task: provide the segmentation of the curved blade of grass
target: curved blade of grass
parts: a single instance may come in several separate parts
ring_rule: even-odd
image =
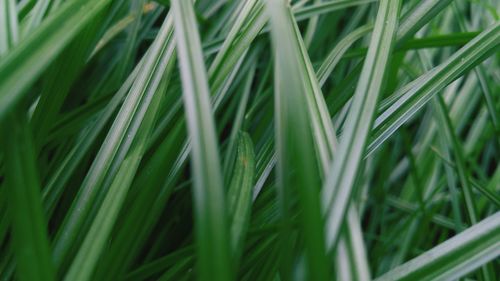
[[[308,109],[310,116],[310,121],[314,132],[314,140],[318,155],[320,168],[323,172],[323,176],[328,173],[329,167],[337,148],[337,140],[326,104],[307,52],[306,48],[299,31],[295,24],[295,36],[293,44],[296,44],[301,51],[299,69],[307,79],[303,79],[306,89],[305,96],[308,101]],[[355,280],[370,280],[369,271],[364,250],[364,244],[362,240],[360,227],[357,218],[351,217],[346,227],[346,231],[342,241],[345,241],[346,249],[344,257],[348,259],[347,264],[353,269],[351,277]],[[353,209],[349,212],[354,215],[358,213]],[[359,33],[364,34],[365,28]],[[351,42],[355,40],[348,36]],[[354,38],[360,35],[355,33]],[[334,51],[338,50],[335,47]]]
[[[262,4],[257,2],[247,3],[252,5],[249,9],[243,9],[237,16],[245,19],[240,22],[242,28],[247,28],[243,31],[238,31],[237,26],[233,26],[230,33],[234,35],[227,37],[224,44],[228,47],[222,49],[217,55],[217,57],[225,58],[224,60],[220,59],[216,59],[210,68],[209,75],[209,79],[211,82],[211,92],[214,93],[212,100],[215,111],[217,111],[222,101],[227,95],[229,86],[233,81],[235,75],[240,68],[242,60],[246,53],[250,44],[258,34],[263,25],[268,20],[262,14]],[[169,174],[169,178],[173,179],[177,177],[188,158],[187,155],[191,148],[189,144],[185,143],[181,152],[172,170]]]
[[[386,140],[400,127],[420,110],[433,96],[436,93],[469,70],[480,63],[496,50],[500,44],[500,21],[479,34],[478,36],[454,54],[445,62],[436,67],[429,72],[423,75],[392,95],[398,98],[380,114],[375,121],[373,138],[367,151],[369,155]]]
[[[156,150],[153,156],[144,167],[142,172],[138,175],[136,180],[129,195],[132,199],[123,215],[124,218],[114,232],[113,238],[113,242],[104,254],[98,266],[95,277],[97,279],[110,279],[123,275],[138,254],[154,228],[155,224],[162,213],[174,189],[174,185],[165,183],[165,171],[170,171],[175,164],[174,162],[177,156],[177,150],[183,143],[185,136],[185,126],[184,122],[179,122],[172,130],[170,134]],[[152,187],[147,189],[142,188],[145,186]]]
[[[395,208],[406,213],[411,214],[421,211],[420,207],[415,204],[413,204],[395,197],[387,197],[387,203]],[[452,230],[459,231],[466,228],[466,224],[461,224],[457,226],[454,221],[442,215],[436,214],[431,217],[432,222],[441,226],[448,228]]]
[[[363,233],[361,229],[361,224],[359,220],[359,215],[354,206],[351,205],[346,216],[346,222],[344,230],[338,244],[336,259],[337,265],[337,272],[340,280],[372,280],[368,263],[365,245],[363,238]]]
[[[406,43],[400,45],[397,49],[402,51],[407,50],[421,49],[428,48],[434,48],[448,46],[462,46],[466,44],[477,36],[480,32],[461,32],[459,33],[455,33],[439,35],[433,35],[422,38],[410,39],[404,42]]]
[[[255,168],[255,159],[252,140],[247,133],[239,133],[238,137],[236,162],[234,166],[233,176],[228,189],[228,206],[231,217],[231,224],[230,229],[234,264],[238,264],[238,260],[243,250],[243,245],[246,234],[248,228],[252,203],[252,189],[254,184]]]
[[[482,66],[478,65],[474,70],[479,82],[482,92],[492,123],[500,138],[500,124],[498,119],[499,113],[495,106],[494,98],[492,94],[486,78],[485,72]],[[454,2],[452,7],[455,17],[458,21],[461,31],[464,32],[467,30],[465,19],[460,11],[456,2]],[[496,143],[500,144],[500,140]]]
[[[39,26],[47,12],[50,4],[53,1],[49,0],[39,0],[41,1],[37,1],[33,8],[26,19],[27,20],[25,25],[23,28],[23,34],[29,33],[38,26]]]
[[[336,138],[326,105],[309,58],[307,52],[306,48],[297,26],[293,22],[293,17],[291,14],[288,18],[290,22],[295,28],[295,35],[292,43],[296,45],[300,50],[300,63],[299,67],[304,76],[309,78],[304,80],[307,92],[306,97],[310,111],[315,136],[316,146],[318,150],[317,155],[321,158],[323,167],[324,166],[328,165],[336,145]],[[333,6],[337,8],[343,7],[338,2],[339,6]]]
[[[171,1],[175,25],[175,31],[183,89],[183,95],[187,124],[192,143],[192,168],[194,183],[193,189],[197,253],[198,275],[199,280],[218,280],[223,281],[232,279],[230,252],[229,230],[227,224],[227,217],[222,177],[215,132],[215,127],[210,102],[210,95],[202,52],[201,45],[192,2],[180,0]]]
[[[236,61],[252,41],[258,34],[266,22],[267,18],[262,11],[262,3],[249,1],[245,3],[245,9],[241,10],[240,18],[248,17],[247,21],[244,26],[249,26],[253,28],[248,28],[243,31],[239,31],[239,27],[243,25],[243,20],[237,22],[240,24],[234,26],[227,38],[222,48],[210,69],[211,77],[221,77],[219,79],[226,79],[228,69],[232,67],[231,61]],[[311,85],[315,101],[309,106],[317,107],[317,112],[313,114],[313,118],[320,118],[323,125],[323,133],[321,127],[315,127],[316,135],[325,134],[327,138],[314,138],[319,141],[325,140],[333,142],[333,146],[324,144],[319,146],[320,152],[319,154],[322,158],[330,153],[321,153],[327,151],[328,147],[335,147],[335,134],[325,129],[332,126],[324,126],[329,120],[326,107],[319,97],[321,94],[319,87],[312,83]],[[330,11],[337,10],[357,5],[360,5],[367,1],[334,1],[326,3],[326,5],[314,10],[322,11],[325,10]],[[308,76],[314,75],[311,67],[306,65]],[[219,83],[212,85],[212,91],[217,91]],[[302,53],[305,54],[305,48],[302,46]],[[223,60],[224,64],[220,64]],[[372,0],[367,2],[374,2]]]
[[[355,30],[350,33],[337,44],[328,55],[324,61],[321,66],[317,71],[318,81],[320,85],[324,84],[338,63],[355,42],[373,30],[373,26],[369,25],[365,25]]]
[[[193,256],[194,252],[194,246],[190,245],[165,256],[155,260],[142,266],[126,275],[123,280],[127,281],[140,280],[144,280],[151,277],[153,275],[166,270],[167,268],[171,268],[178,260],[185,259]]]
[[[192,261],[192,257],[188,257],[176,263],[173,267],[169,269],[158,279],[159,281],[180,280],[190,280],[188,276],[187,275],[192,272],[188,272],[188,271],[192,265],[191,266]],[[185,279],[180,279],[182,278],[187,278]]]
[[[405,23],[400,24],[405,27],[398,31],[398,45],[400,45],[406,41],[412,36],[421,28],[430,21],[438,14],[444,10],[452,0],[424,0],[408,11],[402,19]],[[338,0],[336,1],[328,1],[303,7],[301,6],[293,10],[296,20],[300,21],[331,12],[373,2],[377,2],[380,0]],[[204,45],[207,54],[210,54],[221,47],[223,39],[217,39]],[[260,21],[260,19],[263,15],[261,11],[253,16],[255,22]],[[264,27],[263,32],[267,32],[268,28]],[[241,37],[247,36],[243,31]]]
[[[123,89],[118,92],[108,106],[106,112],[101,115],[102,118],[94,125],[90,126],[87,131],[83,132],[82,136],[73,149],[69,152],[67,156],[50,179],[49,182],[42,190],[43,203],[47,216],[50,217],[57,205],[59,199],[64,192],[64,188],[67,182],[72,175],[82,159],[86,154],[103,127],[108,123],[109,119],[115,111],[116,107],[121,103],[131,84],[137,73],[137,70],[124,84]]]
[[[316,4],[297,9],[294,9],[295,16],[297,21],[299,21],[323,14],[335,11],[341,9],[349,8],[350,7],[360,5],[367,4],[380,1],[381,0],[337,0],[335,1],[326,1]]]
[[[403,31],[398,32],[400,41],[397,43],[405,43],[402,39],[411,37],[417,30],[429,22],[432,18],[425,15],[431,14],[434,16],[442,11],[448,5],[437,5],[442,0],[424,0],[410,10],[405,15],[404,20],[408,22],[400,24],[407,26]],[[317,73],[321,86],[330,74],[331,73],[325,70],[333,70],[332,65],[336,66],[331,62],[336,60],[339,55],[331,55],[337,53],[332,50],[330,54],[319,69]],[[353,44],[347,39],[354,39],[349,37],[346,37],[335,48],[339,52],[344,50],[343,44]],[[275,164],[276,160],[276,157],[272,157],[270,162],[266,165],[269,169],[266,170],[270,171]],[[339,88],[345,89],[349,87],[355,81],[351,78],[357,78],[358,74],[354,75],[348,79],[349,82],[347,86]],[[349,100],[350,93],[346,94],[347,90],[342,92],[343,98],[343,104]],[[390,99],[382,101],[381,107],[384,107],[384,103],[388,103]],[[343,105],[339,105],[335,102],[335,108],[342,108]],[[262,177],[264,178],[259,179],[258,183],[264,181],[267,176]],[[334,5],[337,1],[328,2],[328,5]],[[367,28],[373,29],[373,25],[369,24]],[[299,8],[296,14],[300,12],[300,9],[306,9],[304,8]],[[336,112],[339,110],[333,110],[332,112]],[[357,68],[361,69],[360,64]],[[320,73],[319,70],[324,70]],[[324,10],[319,9],[320,12]],[[330,101],[328,104],[332,104]]]
[[[398,27],[398,31],[396,35],[396,49],[404,50],[408,46],[404,43],[421,28],[430,21],[438,14],[444,10],[451,2],[448,0],[444,1],[440,0],[424,0],[413,7],[401,18],[401,23]],[[330,72],[324,70],[330,70],[332,61],[330,60],[337,60],[337,56],[329,55],[322,65],[319,70],[323,70],[323,72],[318,72],[319,76],[319,81],[325,81],[330,74]],[[345,102],[347,102],[351,95],[350,91],[344,90],[340,92],[343,97],[341,105],[336,104],[334,109],[341,108]],[[338,51],[343,51],[339,42],[339,46],[334,48]],[[347,86],[346,89],[350,89],[350,84],[346,83]],[[330,54],[334,54],[334,50],[332,50]],[[333,114],[339,110],[333,110]],[[387,102],[389,101],[383,101],[382,105]],[[366,50],[361,52],[365,54]],[[371,24],[367,26],[373,27]],[[348,57],[347,55],[343,57]],[[339,87],[343,89],[344,87]],[[346,36],[345,40],[347,40]]]
[[[110,183],[116,174],[119,166],[127,153],[141,123],[154,91],[158,85],[159,78],[156,76],[162,76],[167,65],[164,61],[173,58],[173,47],[172,40],[173,34],[171,17],[167,17],[164,22],[157,38],[147,54],[144,63],[117,116],[91,167],[84,180],[77,196],[56,237],[54,249],[55,259],[57,264],[67,261],[67,257],[74,251],[75,243],[80,242],[76,238],[80,235],[84,221],[97,209],[95,202],[99,202],[97,196],[108,189]]]
[[[16,263],[16,273],[19,280],[26,281],[38,280],[43,281],[55,280],[54,269],[52,262],[47,231],[47,224],[41,202],[39,175],[36,166],[36,155],[29,126],[25,116],[11,114],[0,127],[1,136],[0,141],[5,163],[5,185],[1,187],[6,189],[8,212],[10,216],[12,247]]]
[[[209,75],[209,83],[212,93],[217,94],[220,90],[224,82],[227,78],[234,68],[234,66],[249,47],[252,42],[257,36],[267,21],[267,18],[263,12],[264,3],[260,0],[241,1],[242,6],[238,14],[238,18],[226,37],[218,53],[213,62],[212,62],[208,71]]]
[[[58,117],[60,109],[67,96],[74,81],[81,72],[93,45],[98,30],[103,21],[103,17],[97,17],[87,26],[86,26],[76,39],[68,45],[68,46],[46,71],[46,73],[43,78],[43,85],[38,102],[31,121],[35,142],[38,147],[44,142],[46,136]]]
[[[478,223],[452,238],[404,264],[399,266],[376,279],[380,281],[387,280],[455,280],[460,278],[477,268],[500,255],[500,212],[498,212]]]
[[[77,0],[66,2],[58,9],[33,32],[0,62],[0,120],[2,120],[8,111],[23,98],[29,88],[39,77],[50,64],[82,29],[107,7],[111,0]]]
[[[108,262],[113,262],[108,266],[102,266],[100,272],[109,276],[116,276],[117,272],[113,270],[119,270],[127,267],[131,260],[127,255],[119,254],[116,252],[123,253],[119,245],[134,245],[132,251],[138,251],[144,240],[157,220],[171,193],[175,179],[177,179],[184,166],[187,159],[190,148],[186,143],[178,143],[184,140],[186,135],[179,133],[179,129],[184,130],[183,125],[184,121],[182,118],[175,127],[173,135],[161,144],[159,151],[154,151],[154,158],[145,170],[149,171],[153,171],[153,176],[142,177],[137,183],[138,186],[148,185],[158,186],[158,191],[162,196],[155,196],[155,189],[149,189],[140,193],[133,205],[132,209],[127,215],[127,220],[122,229],[118,234],[113,245],[113,254],[109,254]],[[227,93],[227,84],[231,83],[232,78],[225,78],[225,81],[217,87],[213,86],[212,90],[216,92],[215,96],[215,100],[219,99]],[[172,149],[180,146],[184,147],[177,159],[170,159],[177,153]],[[116,257],[111,257],[116,254],[121,259],[127,260],[117,266]],[[230,56],[240,56],[237,51],[235,55],[232,47],[227,50]],[[166,181],[164,184],[162,177],[165,170],[170,171]],[[152,206],[148,212],[143,211],[144,206],[148,206]],[[218,72],[214,72],[214,77],[225,74]],[[233,72],[240,68],[238,64],[234,69],[228,68]],[[138,238],[136,239],[133,234],[129,235],[127,233],[137,233]],[[142,225],[138,234],[137,232],[137,225]],[[216,110],[219,103],[215,102],[214,109]],[[237,50],[246,50],[244,49],[234,48]],[[151,200],[155,201],[152,205]],[[109,270],[111,265],[112,270]]]
[[[293,196],[293,192],[298,192],[297,197],[301,212],[301,221],[305,243],[308,271],[307,273],[312,280],[328,280],[329,273],[324,244],[323,227],[319,205],[318,190],[314,188],[318,183],[319,171],[315,165],[313,139],[311,133],[312,128],[310,124],[311,112],[303,109],[303,104],[309,104],[310,100],[306,95],[310,94],[310,85],[303,79],[304,75],[310,79],[308,73],[304,73],[307,69],[302,65],[304,61],[301,46],[297,42],[297,28],[287,5],[284,0],[274,0],[267,3],[267,12],[271,16],[270,21],[272,42],[274,47],[275,63],[275,101],[276,121],[275,125],[278,161],[278,177],[282,220],[288,220]],[[285,228],[282,239],[282,259],[284,266],[283,270],[290,274],[292,242],[288,239],[290,231]]]
[[[143,11],[146,1],[144,0],[135,0],[130,3],[130,14],[136,14],[133,24],[128,28],[127,33],[127,37],[126,44],[123,51],[122,59],[119,64],[114,74],[120,78],[126,76],[130,70],[134,58],[137,51],[138,43],[141,42],[137,40],[140,36],[139,34],[141,27],[141,23]]]
[[[404,14],[400,24],[398,32],[397,31],[398,44],[400,44],[408,39],[412,36],[427,23],[433,19],[436,15],[446,8],[446,7],[455,0],[422,0],[414,7],[411,10]]]
[[[445,136],[452,149],[455,160],[457,173],[458,174],[464,197],[469,223],[472,225],[477,223],[477,210],[473,196],[469,173],[466,166],[465,156],[461,145],[456,135],[454,127],[448,113],[447,107],[442,97],[438,95],[437,98],[437,109],[443,124],[445,125]]]
[[[456,46],[461,47],[468,43],[475,37],[480,33],[478,32],[463,32],[459,33],[455,33],[440,35],[434,35],[422,38],[410,39],[407,40],[403,43],[395,47],[395,52],[401,52],[411,50],[423,49],[430,48],[435,48],[451,46]],[[352,58],[361,57],[366,54],[366,48],[359,48],[346,53],[343,59],[348,59]]]
[[[450,143],[456,164],[456,170],[462,187],[469,223],[472,225],[477,223],[477,209],[473,197],[470,181],[470,176],[466,166],[465,155],[462,147],[456,135],[455,128],[449,115],[449,111],[445,102],[441,95],[436,95],[436,102],[434,103],[434,107],[437,112],[439,120],[438,121],[438,126],[445,132],[443,132],[446,143]],[[420,58],[425,69],[430,69],[431,64],[429,59],[425,57],[423,53],[420,53]]]
[[[382,0],[380,4],[369,49],[353,100],[338,152],[332,164],[331,172],[327,178],[323,188],[323,210],[326,216],[327,246],[331,251],[337,241],[341,225],[349,203],[355,179],[357,175],[367,142],[377,103],[378,97],[383,88],[384,77],[388,63],[393,43],[397,29],[400,1]]]
[[[492,190],[482,185],[477,181],[470,177],[469,176],[470,185],[474,188],[491,202],[500,208],[500,196],[497,194]],[[442,159],[445,164],[451,168],[457,169],[457,165],[453,162],[441,152],[436,151],[438,156]],[[495,178],[496,174],[494,174],[491,180],[490,185],[494,186],[498,180]],[[442,145],[445,149],[447,146]],[[500,171],[500,168],[496,169]]]
[[[88,152],[96,140],[98,136],[112,117],[114,113],[130,89],[143,63],[139,62],[135,70],[130,74],[128,79],[123,83],[121,87],[106,107],[100,114],[96,123],[82,133],[82,135],[71,150],[53,173],[49,179],[43,190],[43,195],[46,212],[50,215],[54,210],[60,197],[62,194],[67,183],[81,161]]]
[[[442,97],[438,93],[437,98],[437,106],[440,117],[443,121],[445,134],[452,149],[455,158],[457,174],[458,174],[461,185],[463,196],[465,200],[465,206],[468,219],[471,225],[477,224],[478,214],[476,203],[473,196],[472,187],[470,180],[470,171],[467,169],[465,155],[461,144],[456,134],[454,126],[448,113],[448,109]],[[486,280],[493,280],[486,267],[482,267],[482,273],[485,279]]]
[[[297,25],[293,24],[295,32],[294,44],[298,45],[300,52],[300,69],[303,76],[308,78],[303,80],[307,91],[305,95],[307,103],[314,136],[313,138],[316,144],[317,152],[317,157],[320,158],[322,166],[325,167],[331,162],[331,156],[333,155],[337,145],[337,141],[336,137],[327,107],[313,68],[308,55],[306,47],[301,37],[300,31]],[[290,14],[289,19],[293,19],[292,13]]]
[[[304,111],[302,105],[308,102],[306,96],[308,85],[303,82],[302,75],[305,68],[300,64],[303,59],[301,49],[296,40],[296,27],[289,9],[284,0],[267,1],[267,11],[271,16],[270,23],[275,59],[275,88],[276,122],[275,126],[277,142],[279,194],[280,194],[282,218],[287,220],[294,191],[298,192],[298,199],[302,212],[302,225],[304,232],[307,257],[308,273],[313,280],[328,280],[328,263],[322,237],[323,233],[318,202],[318,194],[314,187],[318,184],[313,176],[319,172],[314,166],[314,157],[313,140],[309,132],[313,129],[309,126],[310,111]],[[285,229],[282,244],[282,255],[290,255],[292,241],[288,240],[289,234]],[[282,256],[283,270],[291,274],[290,270],[291,264],[290,256]]]
[[[132,25],[140,18],[140,13],[133,13],[129,15],[118,21],[105,32],[97,43],[95,47],[90,56],[91,57],[98,53],[118,35]]]
[[[347,260],[351,259],[347,264],[353,269],[353,273],[357,280],[369,280],[369,271],[365,255],[359,254],[364,251],[363,241],[354,237],[360,237],[361,231],[354,225],[349,224],[349,232],[346,232],[348,235],[345,240],[347,248],[342,257]],[[308,84],[308,95],[312,96],[316,93],[320,93],[318,100],[309,102],[308,106],[311,113],[311,118],[317,120],[312,122],[316,125],[315,127],[324,131],[333,133],[332,123],[329,121],[321,123],[319,120],[314,118],[314,114],[320,115],[318,112],[317,108],[321,108],[321,104],[324,104],[323,98],[316,81],[315,77],[311,75],[312,71],[310,66],[311,64],[303,46],[302,40],[298,31],[296,34],[296,44],[300,46],[302,50],[301,59],[302,65],[299,67],[304,74],[304,76],[309,75]],[[333,151],[335,150],[335,137],[329,139],[323,134],[319,134],[315,139],[317,148],[322,146],[328,148],[323,150],[323,156],[326,156],[328,162],[320,161],[323,167],[322,169],[326,172],[328,171],[329,161],[333,155]],[[256,187],[257,195],[268,173],[264,173]],[[275,156],[273,156],[267,167],[272,167],[276,160]],[[368,31],[372,29],[372,27],[367,27]]]
[[[65,280],[90,280],[99,257],[104,250],[106,242],[109,239],[112,228],[116,222],[117,215],[122,206],[138,167],[143,154],[152,129],[162,96],[166,89],[169,77],[168,70],[163,76],[163,70],[168,67],[170,61],[170,67],[174,66],[170,58],[173,51],[173,46],[169,51],[169,55],[165,56],[162,62],[164,66],[159,68],[161,74],[155,77],[155,81],[151,90],[153,93],[150,104],[127,156],[120,165],[120,168],[95,218],[85,239],[68,272],[65,277]]]
[[[256,67],[255,60],[259,52],[259,50],[253,52],[250,56],[250,69],[248,73],[244,79],[242,86],[242,92],[240,100],[238,101],[238,105],[235,117],[232,123],[232,127],[228,142],[226,155],[223,162],[223,171],[225,183],[229,181],[230,171],[234,163],[236,152],[235,148],[237,145],[239,137],[238,137],[240,130],[242,130],[245,112],[247,108],[249,97],[251,92],[251,88],[255,75],[255,69]]]
[[[18,30],[18,21],[15,0],[5,0],[0,2],[0,62],[2,62],[3,58],[16,43],[17,45],[18,37],[19,37]]]
[[[252,0],[253,5],[252,10],[242,10],[241,18],[244,15],[249,16],[245,25],[245,30],[239,30],[233,27],[236,32],[235,34],[231,33],[229,34],[236,35],[242,38],[241,42],[246,42],[247,45],[250,42],[260,33],[266,32],[270,29],[266,25],[268,19],[262,8],[263,4],[262,1]],[[331,12],[349,8],[378,1],[380,0],[341,0],[339,1],[330,1],[299,8],[293,10],[296,21],[301,21],[320,15]],[[203,45],[206,53],[206,54],[210,54],[221,48],[222,44],[225,40],[221,39],[217,39]],[[231,44],[224,44],[228,47],[231,47],[237,50],[242,48],[235,46],[231,46]],[[250,1],[248,1],[246,5],[250,5]]]
[[[311,44],[316,31],[318,28],[318,23],[319,17],[317,16],[313,17],[311,17],[308,22],[307,25],[304,35],[304,41],[305,45],[309,47]],[[322,0],[314,0],[313,4],[318,4],[322,2]]]

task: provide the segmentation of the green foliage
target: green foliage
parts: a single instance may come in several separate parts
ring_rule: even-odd
[[[161,0],[0,0],[0,280],[271,280],[499,280],[500,232],[500,33],[500,1],[490,0]]]

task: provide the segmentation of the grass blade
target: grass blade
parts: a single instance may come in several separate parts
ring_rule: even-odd
[[[389,280],[434,280],[438,279],[445,280],[454,280],[462,277],[468,273],[500,255],[500,211],[489,217],[452,238],[404,264],[377,278],[378,281]]]
[[[240,132],[237,138],[237,151],[236,162],[234,166],[233,176],[228,191],[228,206],[231,217],[231,224],[230,229],[232,245],[233,257],[234,262],[238,264],[237,260],[239,259],[243,251],[243,245],[248,227],[249,223],[252,199],[252,189],[254,184],[255,166],[255,159],[252,141],[247,133]]]
[[[164,22],[161,31],[161,35],[151,47],[140,73],[134,82],[118,114],[86,176],[70,210],[66,216],[65,220],[56,237],[54,249],[56,264],[61,264],[74,254],[75,246],[82,240],[78,239],[83,230],[84,222],[95,215],[95,211],[97,207],[96,202],[100,203],[99,196],[105,194],[116,174],[137,133],[138,128],[141,123],[151,99],[168,64],[167,61],[173,58],[173,44],[169,44],[172,40],[173,33],[172,26],[172,21],[169,16]]]
[[[76,0],[67,2],[59,9],[38,27],[39,28],[24,40],[6,57],[0,62],[0,121],[4,118],[6,113],[23,98],[29,88],[50,64],[80,31],[108,6],[111,0],[94,0],[90,1],[84,0]]]
[[[208,81],[203,59],[201,45],[192,2],[181,0],[172,0],[172,4],[175,26],[175,33],[182,79],[184,103],[188,128],[192,143],[192,169],[194,177],[193,195],[194,199],[196,238],[198,257],[198,276],[200,280],[219,280],[223,281],[232,279],[229,236],[224,191],[219,157],[217,153],[218,148],[214,122],[210,105]]]
[[[328,280],[329,273],[325,250],[323,243],[323,225],[320,215],[318,192],[314,187],[318,185],[319,170],[315,164],[312,131],[311,118],[316,114],[311,111],[301,109],[303,104],[312,105],[313,94],[311,86],[311,78],[304,63],[304,56],[303,47],[297,40],[297,28],[285,1],[274,0],[267,3],[267,12],[272,16],[270,20],[272,42],[275,50],[275,88],[276,124],[275,122],[278,166],[278,186],[280,195],[282,218],[287,221],[291,212],[290,208],[294,197],[293,193],[297,192],[297,197],[301,211],[301,225],[304,230],[305,248],[308,269],[307,274],[313,280]],[[288,239],[288,230],[284,230],[282,241],[284,271],[288,270],[291,262],[288,256],[293,242]]]
[[[36,165],[35,152],[30,129],[25,116],[12,114],[1,126],[1,136],[9,136],[0,138],[5,164],[5,185],[7,200],[12,230],[12,247],[16,262],[16,274],[21,281],[35,280],[46,281],[55,280],[54,271],[50,251],[47,230],[47,224],[41,202],[40,186],[39,177]]]
[[[332,165],[332,169],[323,187],[323,208],[327,218],[327,245],[329,249],[333,248],[338,239],[341,225],[349,203],[353,187],[367,142],[377,103],[378,97],[383,88],[383,82],[398,23],[400,1],[394,1],[382,0],[380,5],[368,53],[356,91],[341,141],[339,149]]]
[[[19,35],[18,32],[18,21],[15,2],[14,0],[5,0],[0,2],[0,58],[0,63],[3,59],[3,55],[4,57],[14,45],[17,44]]]
[[[500,44],[500,21],[479,34],[477,37],[451,56],[448,60],[417,79],[392,95],[398,97],[390,106],[379,115],[375,121],[374,126],[375,133],[368,149],[368,155],[386,140],[400,127],[420,110],[432,97],[436,93],[440,90],[488,57]]]
[[[148,138],[152,130],[159,106],[169,78],[167,73],[163,75],[163,68],[160,68],[160,75],[156,78],[163,77],[160,86],[152,88],[151,106],[149,106],[128,154],[121,164],[116,176],[88,232],[77,255],[64,279],[67,280],[90,280],[99,257],[105,248],[106,241],[109,239],[111,231],[116,222],[119,210],[121,209],[126,196],[145,150]],[[168,65],[170,56],[162,62]]]

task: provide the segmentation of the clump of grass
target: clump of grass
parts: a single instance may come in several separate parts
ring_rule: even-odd
[[[152,2],[144,0],[0,0],[0,280],[372,280],[498,280],[499,276],[500,236],[500,55],[500,3],[493,0],[316,0],[312,1],[260,0],[177,0]]]

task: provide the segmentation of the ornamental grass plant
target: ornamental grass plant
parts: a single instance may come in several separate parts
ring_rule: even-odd
[[[199,280],[203,281],[260,280],[278,281],[299,280],[465,280],[494,281],[500,279],[500,0],[13,0],[0,0],[0,280],[40,281],[143,280]]]

